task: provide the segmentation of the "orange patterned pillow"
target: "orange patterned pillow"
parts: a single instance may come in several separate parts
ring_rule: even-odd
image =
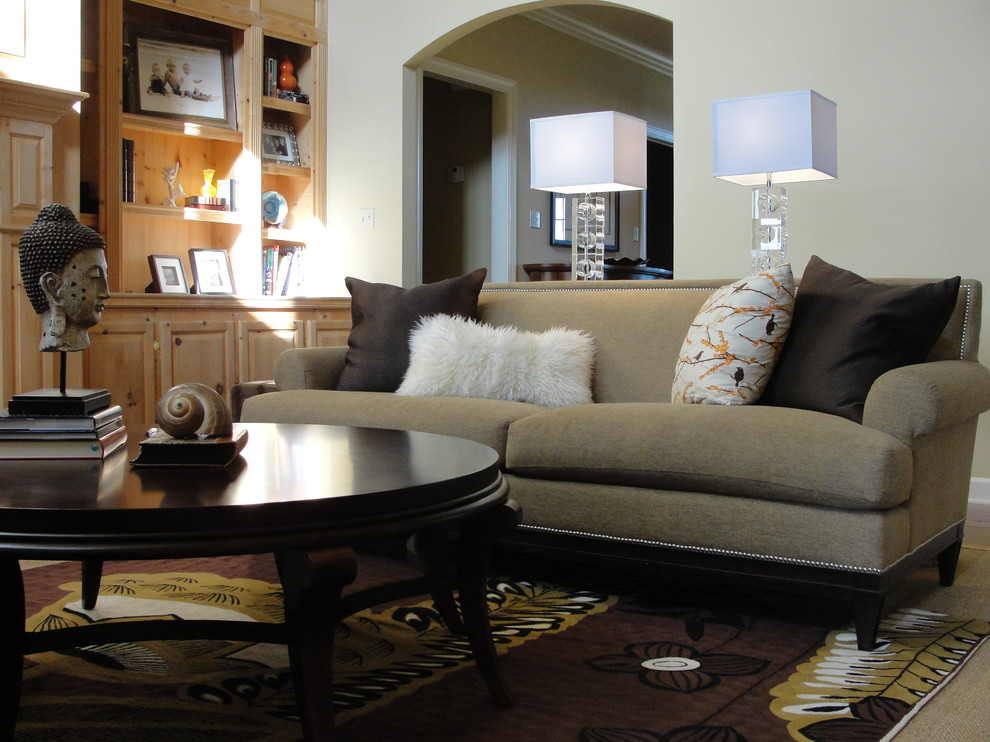
[[[767,384],[790,327],[795,294],[794,280],[789,264],[741,279],[716,290],[698,313],[687,333],[678,357],[672,389],[672,402],[712,404],[751,404],[759,398]]]

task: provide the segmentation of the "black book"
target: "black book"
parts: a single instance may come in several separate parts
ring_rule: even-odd
[[[196,438],[190,439],[174,438],[158,430],[140,442],[139,456],[131,461],[134,466],[145,467],[165,466],[214,467],[225,467],[233,463],[247,442],[248,434],[246,430],[240,429],[233,432],[232,436],[216,438]]]
[[[47,429],[41,430],[9,429],[0,427],[0,441],[35,441],[92,440],[100,439],[124,426],[122,416],[118,416],[106,424],[87,431],[67,430],[51,430]]]
[[[63,394],[58,388],[36,390],[25,394],[13,395],[7,404],[10,416],[87,416],[110,405],[111,395],[107,389],[67,389]]]
[[[90,432],[114,422],[122,421],[122,408],[118,405],[112,405],[87,415],[58,416],[60,415],[36,416],[13,415],[7,410],[0,411],[0,431],[9,432],[19,431],[34,432],[50,431],[71,432]]]

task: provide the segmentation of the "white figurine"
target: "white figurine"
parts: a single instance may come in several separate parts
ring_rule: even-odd
[[[163,175],[169,189],[168,206],[177,207],[176,199],[184,195],[183,185],[175,183],[181,163],[176,162],[174,168],[163,167]]]

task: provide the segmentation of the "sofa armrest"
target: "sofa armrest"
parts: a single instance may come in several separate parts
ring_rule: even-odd
[[[279,390],[306,389],[334,389],[344,367],[344,360],[347,350],[346,346],[298,348],[284,351],[277,356],[274,369],[274,380]]]
[[[916,438],[959,423],[990,409],[990,371],[980,363],[960,360],[950,360],[923,363],[901,367],[885,373],[874,382],[865,403],[863,425],[884,431],[910,445]]]
[[[234,385],[231,390],[231,415],[234,422],[239,422],[244,402],[248,398],[262,394],[277,391],[277,388],[273,380],[262,380],[256,381],[242,382]]]

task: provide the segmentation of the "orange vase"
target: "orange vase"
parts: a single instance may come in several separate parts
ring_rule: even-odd
[[[280,73],[278,83],[280,89],[287,91],[293,91],[298,81],[294,75],[294,67],[291,61],[289,60],[288,55],[284,55],[282,61],[279,66]]]

